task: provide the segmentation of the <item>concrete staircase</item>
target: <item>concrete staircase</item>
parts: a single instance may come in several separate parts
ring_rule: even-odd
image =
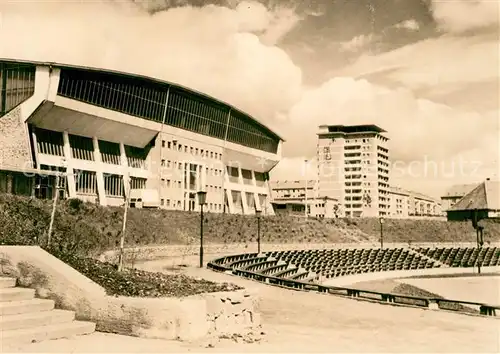
[[[74,312],[62,310],[54,309],[55,304],[53,300],[40,299],[36,298],[34,289],[16,287],[16,279],[10,278],[0,277],[0,352],[4,351],[10,346],[16,346],[46,340],[70,337],[76,335],[80,335],[89,334],[95,331],[95,323],[76,321]]]

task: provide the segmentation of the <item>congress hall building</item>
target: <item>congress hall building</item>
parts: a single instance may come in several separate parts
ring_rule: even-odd
[[[42,198],[52,198],[56,192],[60,198],[75,198],[110,206],[123,205],[126,196],[136,205],[178,210],[199,210],[196,191],[207,191],[206,208],[211,212],[251,214],[258,210],[266,214],[274,213],[270,202],[269,172],[281,159],[282,138],[251,116],[232,106],[209,96],[176,84],[138,75],[52,63],[0,60],[0,192],[30,195]]]

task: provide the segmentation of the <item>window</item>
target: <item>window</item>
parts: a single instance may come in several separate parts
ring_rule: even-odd
[[[167,199],[166,205],[169,206],[170,206],[170,199]]]
[[[96,173],[92,171],[82,171],[74,170],[75,181],[76,187],[76,193],[82,195],[97,195],[97,182]]]
[[[106,196],[113,197],[120,197],[124,195],[123,180],[122,176],[120,175],[105,174],[104,177],[104,184]]]
[[[165,161],[163,158],[161,161],[161,166],[164,167],[165,167]]]
[[[34,92],[35,84],[35,75],[36,67],[32,64],[0,62],[0,116],[2,116],[32,96]]]
[[[164,206],[164,199],[161,199],[161,203],[160,201],[161,206]]]
[[[273,133],[242,112],[232,110],[224,104],[208,100],[200,95],[182,88],[128,75],[69,68],[62,68],[57,92],[61,96],[109,109],[140,118],[149,120],[186,130],[220,139],[226,139],[231,142],[269,152],[276,153],[280,139]],[[27,78],[21,86],[30,88],[29,95],[32,95],[35,66],[25,69],[16,70],[15,74],[23,72]],[[168,107],[165,107],[168,92]]]
[[[171,144],[170,140],[167,144],[169,150],[170,148],[171,150]]]
[[[166,143],[165,140],[162,140],[162,147],[164,148],[166,144],[164,143]]]

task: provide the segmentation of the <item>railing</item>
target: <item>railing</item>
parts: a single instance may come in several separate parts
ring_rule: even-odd
[[[232,268],[222,264],[233,263],[239,260],[250,260],[252,256],[256,258],[257,254],[243,254],[219,258],[207,264],[207,267],[215,271],[224,272],[265,283],[282,287],[305,291],[312,291],[367,301],[436,310],[453,311],[462,313],[477,314],[484,316],[489,316],[498,317],[496,312],[500,313],[500,306],[474,302],[436,298],[430,298],[381,292],[344,287],[322,285],[314,283],[291,279],[287,279],[246,270]],[[298,271],[298,268],[290,269],[291,270]]]

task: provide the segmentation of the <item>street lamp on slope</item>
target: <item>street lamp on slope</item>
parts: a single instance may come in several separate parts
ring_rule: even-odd
[[[381,217],[379,217],[380,229],[380,248],[383,249],[383,229],[384,219],[381,215]]]
[[[197,193],[198,197],[198,201],[200,206],[201,215],[200,216],[200,243],[199,264],[200,268],[203,268],[203,258],[204,254],[203,243],[203,231],[204,215],[203,210],[204,212],[204,206],[206,203],[206,196],[207,192],[205,191],[198,191]]]
[[[261,243],[260,226],[260,220],[262,212],[261,210],[257,210],[255,211],[257,218],[257,238],[258,254],[262,253],[261,252]]]

